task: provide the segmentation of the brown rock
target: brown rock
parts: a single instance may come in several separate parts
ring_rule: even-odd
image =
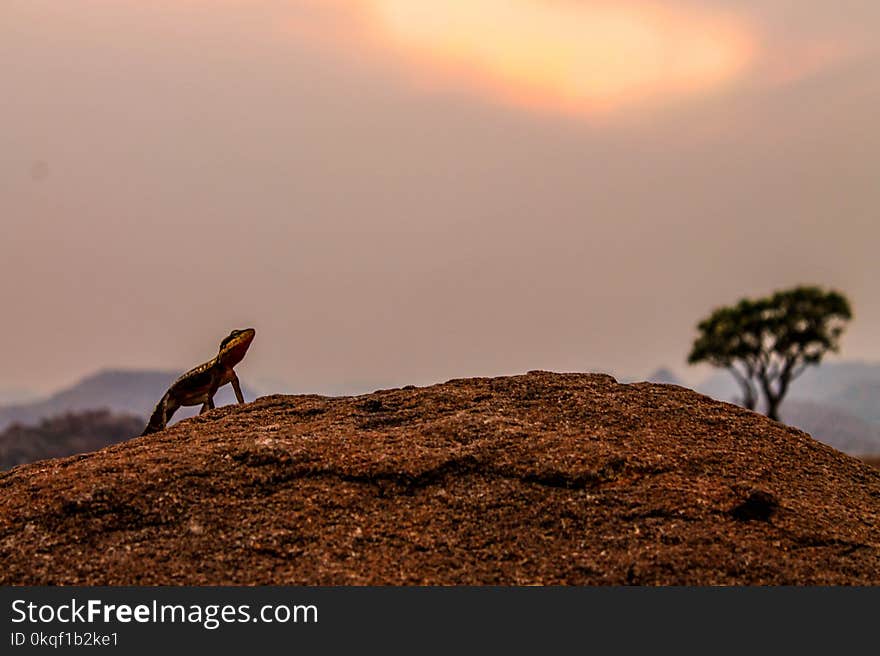
[[[880,584],[880,472],[765,417],[678,387],[644,383],[622,386],[607,376],[534,372],[524,376],[453,381],[427,388],[383,391],[361,397],[271,396],[246,405],[224,407],[151,435],[85,455],[21,466],[0,476],[0,584]]]

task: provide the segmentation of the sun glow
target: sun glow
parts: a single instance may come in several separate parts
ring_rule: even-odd
[[[520,105],[570,111],[595,113],[651,103],[659,103],[710,91],[736,79],[749,66],[755,45],[748,27],[728,16],[673,9],[649,0],[617,0],[613,2],[566,0],[476,0],[442,2],[425,0],[366,0],[378,39],[429,68],[431,81],[444,80],[468,84]]]

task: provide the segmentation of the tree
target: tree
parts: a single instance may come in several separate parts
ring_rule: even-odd
[[[703,362],[729,369],[743,392],[742,405],[753,410],[757,405],[759,394],[763,394],[766,404],[766,415],[778,421],[779,408],[792,382],[809,366],[819,364],[827,352],[836,352],[846,323],[853,317],[849,302],[841,293],[812,286],[800,286],[758,299],[742,299],[734,306],[719,308],[698,324],[698,334],[687,361],[691,364]]]

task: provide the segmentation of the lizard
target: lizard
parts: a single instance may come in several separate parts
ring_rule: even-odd
[[[182,406],[202,405],[199,415],[215,407],[213,397],[221,386],[231,383],[233,387],[238,403],[245,403],[239,381],[233,367],[242,361],[255,335],[255,330],[251,328],[242,330],[234,330],[221,341],[218,353],[214,358],[188,371],[175,380],[157,404],[142,436],[163,430],[174,413]]]

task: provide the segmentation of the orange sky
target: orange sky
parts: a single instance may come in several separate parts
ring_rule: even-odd
[[[626,107],[708,92],[731,83],[744,73],[756,55],[756,39],[745,19],[726,13],[677,9],[673,5],[642,0],[618,0],[614,2],[543,2],[539,0],[475,0],[466,3],[416,2],[409,0],[365,0],[367,17],[379,41],[399,50],[404,57],[413,57],[434,76],[457,79],[523,106],[579,113],[603,113]]]
[[[880,360],[880,303],[876,294],[880,155],[880,63],[873,26],[880,24],[880,4],[863,0],[696,0],[592,2],[585,0],[472,0],[466,3],[381,0],[6,0],[0,4],[0,90],[0,148],[0,299],[7,319],[0,323],[0,386],[50,390],[106,365],[182,370],[205,358],[232,328],[253,325],[259,330],[242,379],[274,379],[298,390],[335,391],[540,369],[609,371],[637,377],[665,364],[687,374],[683,361],[697,320],[716,305],[799,282],[833,285],[851,294],[857,316],[843,342],[845,357]]]

